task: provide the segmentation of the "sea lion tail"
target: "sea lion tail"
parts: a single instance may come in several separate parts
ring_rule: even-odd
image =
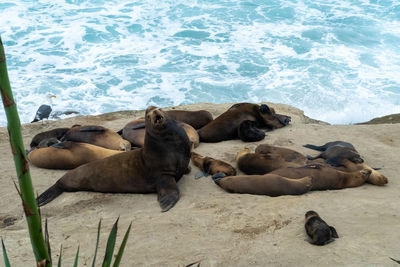
[[[307,144],[302,146],[304,147],[315,150],[320,151],[324,151],[324,149],[325,151],[324,146],[316,146],[311,144]]]
[[[64,192],[64,191],[58,183],[55,184],[49,188],[38,197],[37,198],[36,200],[39,207],[45,205],[53,200],[57,197]]]

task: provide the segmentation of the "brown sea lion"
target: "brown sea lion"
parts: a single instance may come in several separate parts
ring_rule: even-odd
[[[351,172],[344,172],[336,169],[328,165],[318,164],[309,164],[299,167],[286,167],[277,169],[267,174],[274,174],[293,179],[298,179],[303,177],[308,176],[312,178],[312,186],[311,190],[318,190],[341,189],[355,187],[359,186],[365,183],[369,177],[371,173],[371,171],[367,169]]]
[[[201,142],[218,142],[238,138],[238,130],[241,124],[246,121],[252,121],[256,122],[257,127],[272,129],[280,128],[286,126],[290,121],[290,117],[284,115],[276,114],[273,108],[269,108],[266,104],[259,105],[250,103],[240,103],[234,105],[225,112],[215,119],[200,129],[198,131]],[[256,136],[253,131],[250,131],[247,137],[245,132],[241,132],[241,137],[250,142],[252,136]],[[251,130],[251,127],[247,128]]]
[[[284,167],[295,167],[299,166],[304,165],[308,162],[307,158],[302,154],[290,149],[272,146],[265,144],[261,144],[256,149],[256,153],[251,153],[249,148],[245,148],[238,152],[236,159],[238,168],[242,171],[247,174],[256,174],[260,175],[265,174],[277,169]]]
[[[333,239],[339,237],[334,227],[330,226],[323,220],[320,217],[315,211],[308,211],[305,215],[305,229],[307,234],[311,239],[310,243],[317,245],[324,245],[335,240]]]
[[[54,184],[37,198],[37,202],[41,206],[46,204],[64,192],[81,191],[92,191],[110,193],[153,193],[157,192],[159,204],[164,212],[173,207],[179,199],[179,191],[177,182],[188,169],[190,158],[190,144],[187,136],[183,128],[179,126],[177,122],[169,117],[165,112],[158,108],[151,106],[146,109],[145,123],[146,129],[145,143],[144,147],[88,163],[79,167],[69,171]]]
[[[312,178],[307,176],[300,179],[292,179],[284,177],[279,175],[273,174],[266,174],[264,175],[248,175],[228,176],[221,178],[213,178],[216,184],[225,190],[231,193],[241,193],[263,195],[272,196],[270,197],[285,195],[298,195],[303,194],[307,192],[311,189],[312,183]]]
[[[131,142],[132,146],[141,147],[145,146],[144,145],[145,131],[144,123],[144,119],[138,119],[128,123],[122,130],[121,136],[125,139]],[[199,144],[199,136],[196,130],[190,125],[182,122],[178,122],[180,125],[185,131],[188,136],[189,140],[195,149]]]
[[[178,121],[188,124],[194,128],[195,129],[199,129],[206,125],[213,120],[212,114],[209,112],[205,110],[192,111],[182,110],[169,110],[165,112],[172,118]]]
[[[117,150],[122,150],[126,151],[131,149],[131,145],[129,141],[125,140],[118,134],[112,130],[101,126],[86,125],[88,126],[77,126],[73,127],[62,137],[61,141],[70,141],[87,143],[99,146],[110,149]]]
[[[308,160],[313,160],[319,158],[323,158],[329,164],[333,166],[341,166],[344,159],[347,159],[355,163],[362,163],[364,162],[360,155],[356,150],[352,144],[346,142],[340,141],[335,141],[333,142],[329,142],[321,146],[317,146],[309,144],[303,145],[305,147],[323,152],[316,156],[315,157],[307,156]]]
[[[54,129],[36,134],[32,139],[32,140],[29,147],[34,148],[38,146],[40,142],[46,139],[53,138],[60,140],[69,129],[70,131],[70,128],[57,128],[55,129]]]
[[[216,177],[232,176],[236,175],[236,171],[234,167],[233,167],[229,164],[223,161],[219,160],[209,157],[203,156],[197,153],[193,152],[192,151],[191,158],[191,159],[194,165],[198,167],[203,172],[207,175],[212,175],[214,179]]]
[[[86,143],[81,143],[69,141],[64,141],[66,142],[59,143],[52,146],[42,148],[38,148],[29,153],[28,156],[29,161],[36,167],[51,169],[72,169],[87,163],[99,159],[101,159],[117,154],[124,152],[122,151],[108,149],[98,146],[93,145]]]

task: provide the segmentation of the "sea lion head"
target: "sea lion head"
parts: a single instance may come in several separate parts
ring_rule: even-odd
[[[236,161],[237,161],[242,157],[250,153],[251,152],[249,148],[247,147],[244,148],[237,153],[236,157]]]
[[[280,128],[281,128],[289,124],[291,120],[291,117],[289,116],[284,115],[280,114],[276,114],[274,109],[269,107],[265,104],[263,104],[258,107],[259,115],[261,116],[263,124],[269,128],[273,129]]]
[[[146,110],[145,115],[145,125],[146,129],[162,130],[165,129],[170,119],[166,114],[164,111],[157,107],[153,106],[149,106]]]

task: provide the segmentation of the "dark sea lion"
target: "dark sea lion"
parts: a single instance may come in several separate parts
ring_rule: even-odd
[[[166,113],[155,107],[151,106],[146,109],[145,123],[146,131],[145,143],[144,147],[88,163],[79,167],[69,171],[54,184],[37,198],[38,206],[43,206],[64,192],[83,191],[91,191],[109,193],[153,193],[157,192],[159,204],[164,212],[173,207],[179,199],[179,190],[176,182],[187,172],[190,159],[190,145],[189,140],[183,128],[179,126],[177,122],[169,117]]]
[[[36,134],[33,138],[30,144],[30,147],[33,148],[37,147],[41,141],[46,139],[53,138],[60,140],[70,128],[57,128],[55,129],[54,129]]]
[[[130,142],[124,139],[118,134],[112,130],[101,126],[86,125],[88,126],[77,126],[73,127],[67,132],[66,132],[61,141],[70,141],[87,143],[99,146],[110,149],[117,150],[123,150],[125,151],[130,150],[131,146]]]
[[[295,167],[305,165],[308,161],[306,157],[300,153],[290,149],[278,147],[263,144],[256,147],[256,153],[251,153],[249,148],[245,148],[238,152],[236,157],[237,163],[238,168],[242,171],[247,174],[256,174],[260,175],[265,174],[277,169],[284,167]]]
[[[172,118],[178,121],[183,122],[190,125],[191,126],[195,129],[199,129],[206,125],[213,120],[212,114],[209,112],[205,110],[192,111],[182,110],[169,110],[165,112]]]
[[[307,157],[310,161],[318,158],[323,158],[328,163],[333,166],[341,166],[344,159],[347,159],[355,163],[362,163],[364,162],[360,155],[356,150],[352,144],[346,142],[340,141],[335,141],[333,142],[329,142],[322,146],[316,146],[309,144],[304,145],[304,147],[320,151],[324,151],[322,153],[314,157],[308,156]]]
[[[35,166],[40,168],[55,169],[72,169],[87,163],[99,159],[101,159],[117,154],[124,152],[122,151],[108,149],[98,146],[93,145],[86,143],[81,143],[69,141],[65,141],[48,147],[38,148],[29,153],[28,156],[29,161]]]
[[[36,147],[37,148],[42,148],[49,147],[56,144],[60,143],[59,139],[55,138],[47,138],[49,139],[45,139],[40,142]]]
[[[333,241],[335,240],[332,238],[337,238],[339,237],[334,227],[330,226],[323,220],[320,217],[315,211],[308,211],[305,215],[305,228],[307,235],[311,238],[311,242],[310,243],[317,245],[324,245]]]
[[[238,130],[238,138],[245,142],[254,142],[262,140],[265,138],[265,132],[257,128],[257,122],[249,120],[245,120],[239,125]]]
[[[280,128],[286,126],[290,121],[290,117],[284,115],[276,114],[273,108],[269,108],[266,104],[259,105],[250,103],[239,103],[234,105],[225,112],[209,123],[200,129],[198,131],[201,142],[218,142],[238,138],[238,129],[244,121],[252,121],[256,122],[257,127],[272,129]]]
[[[122,130],[121,136],[132,144],[132,146],[139,147],[143,147],[144,145],[145,132],[144,119],[139,119],[129,122],[127,125],[126,124]],[[182,122],[178,122],[183,128],[188,136],[189,140],[193,145],[196,148],[199,144],[199,136],[196,130],[190,125]]]
[[[215,183],[228,192],[233,193],[241,193],[272,196],[270,197],[285,195],[298,195],[303,194],[307,192],[311,189],[312,183],[312,178],[307,176],[300,179],[292,179],[284,177],[279,175],[273,174],[267,174],[263,175],[249,175],[229,176],[221,178],[214,178]]]
[[[193,152],[192,151],[191,157],[192,163],[196,166],[207,175],[211,175],[215,178],[216,177],[233,176],[236,175],[236,171],[234,167],[233,167],[229,164],[223,161],[219,160],[209,157],[203,156],[197,153]]]
[[[322,190],[341,189],[355,187],[359,186],[365,183],[369,177],[371,173],[371,171],[367,169],[351,172],[344,172],[336,169],[328,165],[318,164],[309,164],[299,167],[288,167],[280,168],[267,174],[274,174],[293,179],[298,179],[303,177],[308,176],[312,178],[312,186],[311,190]]]

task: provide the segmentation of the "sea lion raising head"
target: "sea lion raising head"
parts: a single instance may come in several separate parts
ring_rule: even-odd
[[[183,128],[160,109],[151,106],[146,109],[145,121],[146,129],[145,143],[144,147],[91,162],[69,171],[63,176],[52,186],[39,196],[37,200],[40,206],[44,205],[52,200],[64,192],[81,191],[91,191],[109,193],[157,193],[159,203],[163,211],[166,211],[173,207],[179,199],[179,190],[176,182],[187,172],[190,159],[190,145],[189,140]]]

